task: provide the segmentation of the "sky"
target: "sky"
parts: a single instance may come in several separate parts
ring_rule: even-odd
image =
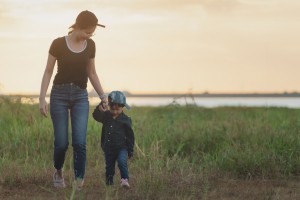
[[[96,69],[102,85],[106,92],[113,90],[124,90],[134,93],[197,93],[208,92],[212,93],[289,92],[300,92],[300,1],[295,0],[142,0],[27,0],[0,0],[0,94],[39,94],[42,76],[45,69],[50,44],[55,38],[67,35],[68,27],[74,23],[77,15],[84,10],[89,10],[95,13],[101,23],[106,25],[105,29],[97,27],[96,34],[92,39],[96,42]],[[48,93],[52,84],[57,68],[55,67]],[[87,90],[93,90],[90,82]]]

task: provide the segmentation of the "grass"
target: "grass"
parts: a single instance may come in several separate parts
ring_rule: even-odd
[[[80,199],[113,199],[211,199],[218,198],[219,193],[223,192],[223,199],[231,194],[228,182],[258,181],[277,186],[271,187],[266,191],[257,192],[261,196],[255,199],[271,199],[283,196],[282,190],[276,190],[279,180],[284,181],[286,188],[289,188],[288,198],[300,197],[299,187],[300,163],[300,109],[295,109],[266,107],[262,108],[234,107],[205,108],[193,106],[135,107],[129,111],[124,111],[133,119],[133,128],[135,132],[136,142],[134,159],[129,161],[130,182],[132,186],[130,190],[122,190],[116,185],[112,187],[106,187],[104,181],[105,168],[103,155],[100,146],[100,137],[101,125],[92,119],[90,114],[87,136],[87,151],[86,184],[83,192],[75,194],[71,187],[73,179],[72,162],[72,150],[70,144],[64,167],[65,177],[69,187],[64,190],[57,190],[52,187],[51,178],[53,171],[52,157],[53,137],[51,120],[40,116],[37,105],[21,104],[18,100],[14,101],[7,98],[0,98],[0,170],[1,174],[0,183],[0,198],[27,199]],[[116,173],[115,181],[117,183],[120,175]],[[248,194],[246,189],[243,194]]]

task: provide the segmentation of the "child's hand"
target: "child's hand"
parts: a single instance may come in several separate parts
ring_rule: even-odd
[[[133,152],[129,152],[131,153],[128,153],[128,159],[131,159],[133,156]]]
[[[105,99],[105,101],[101,101],[103,102],[102,106],[104,110],[108,110],[109,106],[108,108],[108,103]]]
[[[98,107],[99,110],[102,111],[106,111],[108,109],[107,102],[103,101],[102,100]]]

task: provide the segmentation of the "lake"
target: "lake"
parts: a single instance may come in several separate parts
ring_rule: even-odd
[[[296,108],[300,108],[300,98],[288,98],[282,97],[278,98],[272,97],[265,98],[259,97],[252,97],[254,98],[246,97],[206,97],[186,98],[182,98],[176,99],[169,97],[155,97],[150,98],[136,97],[128,97],[127,101],[129,105],[138,106],[164,106],[172,104],[176,104],[183,105],[191,104],[203,107],[209,107],[232,106],[238,106],[261,107],[283,107]],[[91,104],[93,104],[93,100],[91,98]]]
[[[184,97],[176,99],[169,97],[127,97],[127,101],[130,106],[165,106],[173,104],[185,105],[190,104],[199,106],[204,107],[209,107],[232,106],[236,106],[257,107],[281,107],[296,108],[300,108],[300,97],[193,97],[195,98],[188,97]],[[27,98],[23,97],[21,101],[24,103],[38,103],[38,98]],[[99,97],[89,97],[90,105],[97,105],[99,102]],[[49,104],[49,97],[46,99]]]

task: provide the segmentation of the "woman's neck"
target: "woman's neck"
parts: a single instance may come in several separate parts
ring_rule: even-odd
[[[72,33],[68,35],[69,42],[70,41],[74,43],[81,43],[85,42],[85,39],[80,38],[76,32],[72,32]]]
[[[76,36],[76,33],[72,32],[74,33],[69,34],[66,38],[67,45],[70,50],[75,53],[79,53],[85,50],[85,49],[87,45],[87,41],[79,38],[77,34]]]

